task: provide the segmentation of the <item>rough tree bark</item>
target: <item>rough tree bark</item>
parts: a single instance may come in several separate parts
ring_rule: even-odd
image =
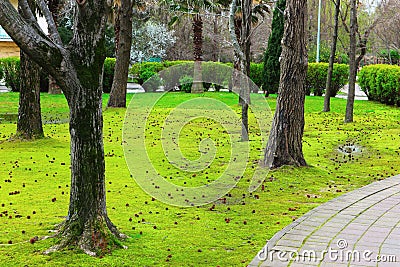
[[[241,140],[244,141],[249,141],[248,132],[248,109],[250,101],[250,93],[248,76],[250,71],[250,40],[251,28],[252,6],[252,1],[248,0],[241,0],[241,13],[238,17],[236,13],[237,5],[237,0],[232,0],[230,5],[229,24],[230,37],[234,47],[234,55],[235,59],[234,66],[235,70],[239,70],[244,74],[239,78],[235,72],[232,76],[232,84],[233,88],[239,87],[239,103],[242,107],[241,114],[242,123]]]
[[[332,81],[334,62],[336,51],[338,35],[339,18],[340,10],[340,0],[334,1],[335,6],[334,25],[334,29],[332,38],[332,42],[330,55],[329,62],[327,77],[325,94],[324,101],[324,106],[323,111],[325,112],[329,112],[330,110],[330,101],[332,88]]]
[[[58,0],[49,0],[47,4],[52,15],[54,22],[57,27],[58,24],[58,15],[61,5],[60,1]],[[51,94],[61,94],[62,92],[60,86],[59,87],[55,79],[51,76],[49,76],[49,88],[48,93]]]
[[[26,54],[39,65],[54,77],[63,91],[70,109],[71,161],[71,188],[69,209],[67,219],[60,225],[58,236],[61,238],[59,244],[48,250],[50,252],[69,246],[77,246],[90,255],[97,255],[105,251],[115,236],[121,238],[126,236],[119,233],[108,217],[106,207],[105,182],[105,171],[102,126],[102,72],[105,55],[105,30],[110,7],[105,0],[77,0],[77,7],[74,14],[74,36],[70,45],[66,48],[62,44],[53,20],[46,6],[41,5],[41,12],[45,15],[50,28],[51,39],[38,28],[31,25],[28,19],[21,18],[8,0],[0,0],[0,24]],[[29,18],[34,17],[29,9],[25,9]],[[38,0],[41,4],[45,0]]]
[[[116,49],[116,61],[114,73],[114,77],[111,91],[107,106],[110,107],[119,107],[126,108],[126,95],[129,65],[130,61],[130,55],[132,40],[132,27],[133,5],[133,1],[129,0],[122,0],[121,5],[117,7],[116,13],[119,13],[116,17],[116,24],[119,24],[119,28],[118,35],[116,43],[119,46]]]
[[[20,85],[19,104],[17,126],[16,137],[29,140],[44,137],[41,114],[40,99],[40,67],[30,60],[28,56],[22,51],[20,53]],[[24,17],[23,6],[19,5],[18,12]],[[31,22],[32,23],[36,24],[36,20]],[[28,4],[32,7],[32,2]]]
[[[20,53],[20,84],[19,105],[16,137],[29,140],[44,137],[42,123],[40,101],[40,67],[29,59],[29,58],[22,50]]]
[[[194,56],[194,71],[193,82],[191,90],[191,93],[202,93],[204,92],[203,88],[202,77],[202,64],[201,66],[203,55],[202,51],[203,39],[203,22],[202,18],[200,14],[196,14],[194,15],[193,16],[193,20],[192,24],[193,28],[193,34]]]
[[[304,128],[304,118],[305,82],[307,70],[307,52],[306,37],[307,1],[299,0],[288,0],[284,14],[285,18],[284,36],[282,40],[281,68],[280,85],[278,93],[277,105],[269,138],[265,152],[264,164],[270,168],[276,168],[285,165],[305,166],[306,162],[303,155],[302,148],[302,140]]]
[[[353,122],[353,113],[354,105],[355,91],[355,87],[357,71],[356,52],[357,42],[356,38],[357,30],[357,0],[351,0],[350,13],[350,38],[349,61],[349,83],[347,103],[346,107],[345,122],[348,123]]]

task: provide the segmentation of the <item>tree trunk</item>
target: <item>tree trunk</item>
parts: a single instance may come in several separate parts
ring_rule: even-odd
[[[201,65],[203,53],[202,52],[203,38],[202,40],[203,30],[203,23],[201,15],[197,14],[196,13],[193,17],[193,34],[194,56],[194,71],[193,82],[191,90],[192,93],[202,93],[204,92],[203,88],[202,77],[202,69]]]
[[[116,61],[114,73],[114,77],[109,99],[108,103],[108,107],[126,107],[126,95],[128,75],[130,59],[130,55],[132,40],[132,0],[121,0],[121,6],[117,8],[118,15],[120,22],[120,31],[118,35],[119,39],[118,42],[118,46],[116,56]]]
[[[238,91],[239,93],[240,81],[239,72],[241,72],[241,63],[240,56],[237,50],[235,48],[234,51],[234,57],[233,66],[234,68],[232,76],[232,83],[233,91],[237,93]],[[243,17],[234,15],[234,30],[236,38],[238,43],[241,44],[241,40],[242,22],[242,18]],[[230,92],[232,91],[231,89]],[[240,102],[240,97],[239,100]]]
[[[264,165],[270,168],[277,168],[284,165],[306,166],[306,162],[303,155],[302,148],[302,140],[304,128],[304,119],[305,83],[307,68],[306,22],[307,16],[307,1],[299,0],[288,0],[286,5],[285,14],[285,25],[284,36],[282,40],[282,50],[281,71],[279,92],[276,109],[270,134],[265,153]]]
[[[339,20],[340,6],[340,0],[337,0],[335,3],[334,27],[334,30],[332,38],[332,43],[330,56],[328,70],[327,77],[325,94],[324,101],[324,107],[323,111],[325,112],[329,112],[330,110],[330,100],[332,88],[332,78],[334,65],[334,61],[336,52],[338,33]]]
[[[346,109],[345,122],[348,123],[353,122],[353,113],[354,105],[355,91],[355,87],[357,71],[356,52],[357,42],[356,38],[357,30],[357,0],[351,0],[350,15],[350,39],[349,62],[349,85],[347,102]]]
[[[57,83],[53,77],[51,76],[49,76],[49,88],[48,93],[51,94],[60,94],[62,93],[61,89],[57,84]]]
[[[40,99],[40,67],[29,59],[27,55],[22,50],[20,53],[20,88],[19,103],[17,127],[17,131],[16,135],[25,139],[32,139],[44,137],[41,114]]]
[[[241,137],[242,141],[249,141],[248,130],[248,111],[250,99],[250,94],[249,81],[247,78],[250,73],[250,38],[251,28],[252,6],[252,0],[241,0],[242,22],[241,37],[240,37],[243,56],[241,60],[241,70],[245,78],[241,80],[240,97],[239,102],[242,107],[242,132]]]

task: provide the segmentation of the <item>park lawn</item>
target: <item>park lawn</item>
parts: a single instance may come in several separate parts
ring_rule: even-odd
[[[250,135],[252,151],[244,176],[226,198],[201,207],[184,208],[168,205],[153,199],[142,190],[131,176],[125,162],[122,146],[122,131],[125,109],[104,109],[104,139],[106,159],[106,172],[107,200],[109,216],[122,232],[132,237],[122,242],[129,248],[115,250],[101,258],[93,258],[76,251],[62,251],[46,256],[41,253],[58,240],[52,238],[30,243],[30,238],[50,236],[55,225],[62,221],[68,210],[69,194],[69,156],[68,109],[64,96],[43,94],[41,100],[46,138],[32,142],[8,141],[16,129],[15,121],[18,105],[18,93],[0,93],[0,148],[0,261],[3,266],[119,266],[245,266],[275,233],[311,209],[337,196],[375,181],[400,173],[400,109],[366,101],[355,101],[355,123],[343,124],[346,101],[342,99],[332,99],[332,113],[322,113],[323,97],[306,97],[306,122],[303,145],[305,157],[309,166],[301,168],[286,167],[269,172],[264,183],[264,191],[261,187],[251,194],[247,190],[258,153],[262,148],[255,132]],[[179,103],[200,96],[181,93],[170,93],[155,107],[145,133],[151,140],[146,143],[149,155],[160,174],[178,185],[196,186],[218,177],[218,171],[223,172],[230,154],[230,147],[218,147],[216,163],[211,164],[207,174],[203,171],[194,178],[191,172],[180,171],[178,176],[160,149],[159,133],[163,118]],[[217,137],[221,144],[227,137],[217,122],[203,131],[203,126],[213,122],[199,119],[181,130],[180,146],[184,155],[189,156],[198,153],[199,136],[204,133]],[[221,100],[238,113],[237,96],[227,93],[206,93],[205,96]],[[350,158],[338,152],[338,147],[346,143],[354,143],[362,147],[362,152]],[[151,94],[139,94],[134,97],[138,110]],[[273,110],[275,106],[275,95],[267,100]],[[250,129],[255,131],[255,120],[251,117]],[[109,98],[105,94],[104,103]],[[128,101],[133,97],[130,93]]]

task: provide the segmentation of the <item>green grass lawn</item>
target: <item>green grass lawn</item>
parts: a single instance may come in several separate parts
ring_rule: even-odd
[[[346,101],[341,99],[332,99],[332,113],[322,113],[323,97],[306,97],[306,121],[303,149],[309,167],[298,168],[286,167],[269,172],[263,185],[251,194],[247,191],[261,146],[257,135],[254,118],[250,120],[251,137],[250,146],[252,150],[244,176],[229,194],[213,203],[200,207],[184,208],[168,205],[154,199],[138,186],[127,168],[122,147],[122,131],[125,109],[104,109],[104,139],[106,158],[106,172],[107,200],[109,216],[122,232],[131,237],[122,243],[129,248],[116,250],[102,258],[92,258],[78,251],[62,251],[46,256],[41,253],[58,241],[52,238],[30,243],[31,238],[52,235],[55,225],[62,222],[67,213],[69,198],[69,151],[68,108],[63,96],[43,94],[41,100],[46,138],[32,142],[8,141],[16,129],[16,115],[18,108],[18,93],[0,93],[0,189],[0,261],[2,266],[240,266],[246,266],[270,237],[279,230],[318,205],[342,194],[378,180],[400,173],[400,109],[366,101],[355,101],[355,123],[343,124]],[[207,170],[199,171],[195,178],[192,172],[186,172],[170,165],[161,148],[160,128],[164,119],[176,105],[197,96],[181,93],[169,93],[153,110],[146,126],[147,150],[159,174],[177,185],[198,186],[214,180],[227,166],[231,152],[228,138],[221,125],[211,120],[199,119],[190,122],[180,133],[179,146],[185,156],[195,158],[199,156],[198,147],[202,135],[207,135],[219,144],[216,159]],[[205,93],[207,97],[221,100],[238,113],[240,109],[235,95],[227,93]],[[362,147],[362,152],[352,157],[345,156],[338,151],[338,147],[346,143],[353,143]],[[151,94],[137,94],[134,99],[139,111]],[[271,108],[275,108],[275,95],[267,100]],[[104,103],[109,98],[105,94]]]

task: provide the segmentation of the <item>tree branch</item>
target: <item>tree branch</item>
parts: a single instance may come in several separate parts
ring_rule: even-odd
[[[47,36],[45,34],[40,27],[28,3],[27,4],[27,0],[18,0],[18,6],[19,10],[21,10],[22,15],[27,22],[40,34],[43,36]]]
[[[236,1],[238,0],[232,0],[230,7],[229,20],[229,30],[231,38],[232,43],[235,50],[242,62],[244,58],[244,56],[243,52],[238,42],[235,31],[235,23],[234,19],[236,10]]]
[[[53,41],[58,45],[62,45],[61,37],[60,36],[58,32],[57,27],[55,23],[52,15],[47,5],[44,1],[45,0],[37,0],[37,1],[39,8],[44,16],[48,25],[50,36]]]
[[[61,48],[56,46],[47,36],[43,36],[38,30],[23,18],[11,4],[8,0],[0,0],[0,24],[7,33],[22,50],[33,60],[39,65],[49,72],[48,73],[54,77],[58,77],[62,74],[59,68],[63,59]],[[24,11],[28,13],[28,10]],[[28,21],[32,19],[31,17]]]

